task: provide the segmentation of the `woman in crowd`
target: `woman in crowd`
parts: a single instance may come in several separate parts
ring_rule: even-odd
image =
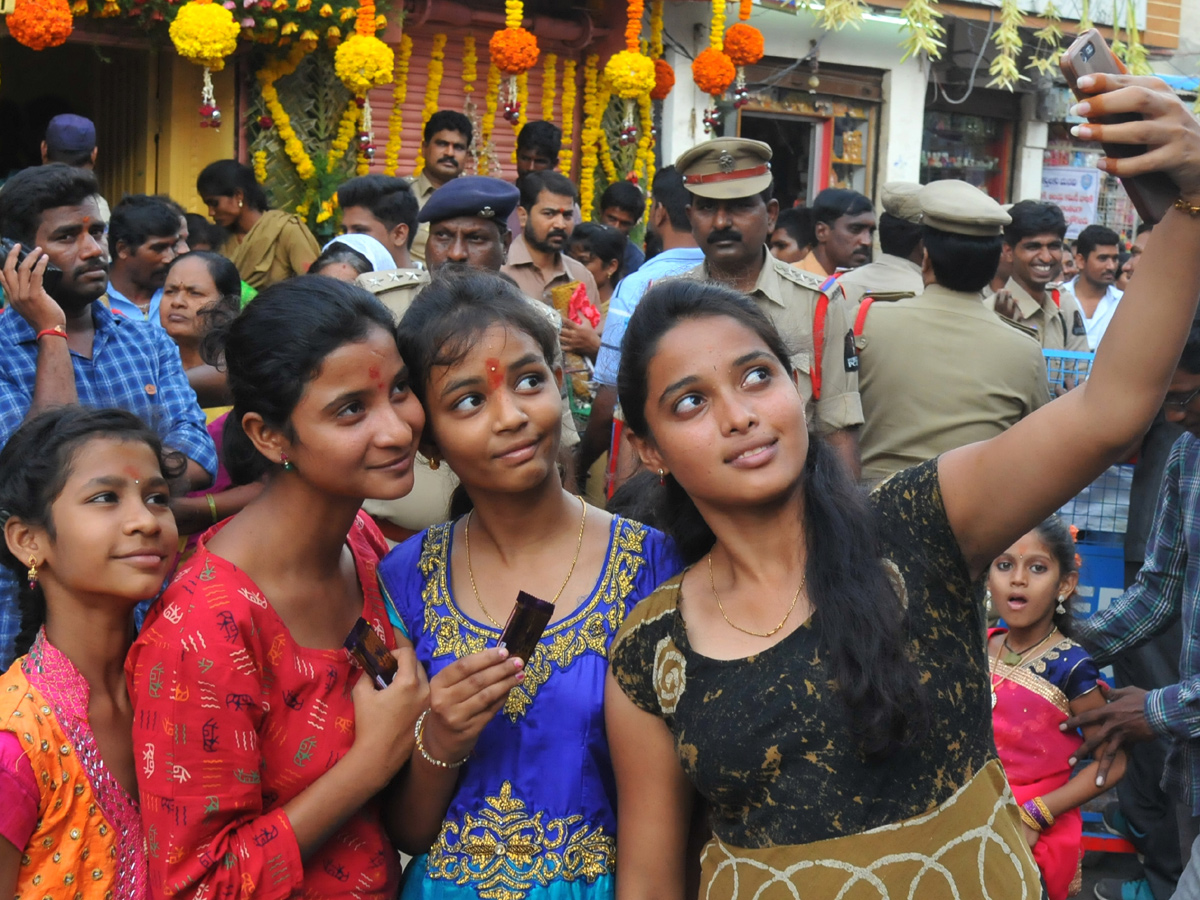
[[[318,274],[352,283],[360,276],[375,271],[385,271],[396,267],[394,259],[379,241],[368,235],[356,233],[338,236],[324,246],[320,255],[313,263],[309,270],[310,274]]]
[[[1025,834],[1048,889],[1049,900],[1063,900],[1081,890],[1082,820],[1078,807],[1113,786],[1124,774],[1125,756],[1120,752],[1105,778],[1099,780],[1099,763],[1089,764],[1072,777],[1071,763],[1082,742],[1078,733],[1059,730],[1067,718],[1105,704],[1098,686],[1099,672],[1087,651],[1070,639],[1071,605],[1078,582],[1078,563],[1073,535],[1063,521],[1054,515],[1020,538],[993,562],[988,577],[988,596],[1007,627],[990,629],[988,645],[994,732],[998,753],[1017,803]]]
[[[411,489],[413,459],[424,419],[396,345],[389,312],[365,291],[328,279],[307,275],[267,289],[226,329],[210,333],[209,341],[223,348],[235,405],[225,430],[224,457],[235,484],[265,479],[263,492],[241,512],[208,531],[152,609],[129,657],[142,814],[150,847],[150,886],[156,896],[187,890],[213,895],[393,898],[400,868],[384,825],[397,810],[386,789],[411,752],[414,722],[428,701],[427,685],[409,644],[390,627],[374,573],[387,544],[360,508],[365,497],[395,498]],[[389,687],[378,690],[348,660],[342,643],[361,616],[393,652],[399,670]]]
[[[237,270],[229,260],[214,252],[194,251],[176,258],[168,270],[160,312],[163,327],[179,348],[184,369],[209,419],[208,430],[218,451],[218,470],[211,487],[171,501],[180,534],[190,535],[187,550],[194,546],[196,533],[241,510],[261,489],[261,482],[234,486],[223,461],[221,450],[230,397],[226,373],[222,367],[206,362],[202,354],[202,342],[212,327],[225,324],[239,312],[241,284]]]
[[[618,394],[642,461],[665,481],[666,521],[691,569],[661,587],[629,617],[614,644],[606,717],[619,791],[619,894],[629,898],[683,898],[688,815],[697,792],[710,803],[713,837],[703,853],[701,897],[766,896],[1039,897],[1041,883],[994,747],[982,608],[971,585],[1002,552],[1125,453],[1159,409],[1200,294],[1200,124],[1159,80],[1097,76],[1079,83],[1095,95],[1076,109],[1085,118],[1139,112],[1143,123],[1078,126],[1080,139],[1149,144],[1147,154],[1103,163],[1115,175],[1166,170],[1180,187],[1182,208],[1170,210],[1148,244],[1141,282],[1133,282],[1102,344],[1089,381],[992,440],[957,449],[892,477],[863,499],[823,442],[809,437],[785,342],[751,301],[714,285],[668,282],[650,289],[635,312],[625,339]],[[1097,778],[1106,776],[1115,748],[1102,752]]]
[[[197,190],[215,223],[231,233],[219,251],[234,263],[243,281],[256,290],[260,290],[298,274],[304,274],[319,254],[317,242],[303,221],[294,214],[268,208],[266,195],[250,168],[231,159],[213,162],[202,170],[197,181]]]
[[[0,562],[22,580],[20,650],[28,650],[0,678],[0,870],[0,896],[140,899],[148,896],[144,839],[136,802],[135,753],[132,742],[133,714],[124,674],[125,657],[133,638],[132,610],[157,594],[175,562],[177,533],[169,505],[168,479],[181,475],[187,461],[180,454],[164,452],[158,437],[133,414],[115,409],[92,410],[69,406],[56,408],[22,424],[0,453],[0,519],[5,527]]]
[[[611,298],[623,274],[621,267],[628,240],[620,231],[612,227],[596,223],[586,222],[575,226],[568,245],[569,255],[589,269],[595,280],[600,293],[599,307],[602,316],[606,316]]]
[[[557,462],[561,430],[560,369],[553,367],[556,332],[507,280],[488,273],[470,272],[434,280],[399,325],[402,353],[411,366],[412,385],[428,412],[422,448],[433,464],[450,466],[460,479],[467,515],[429,529],[394,549],[380,566],[380,580],[392,605],[393,622],[411,635],[418,658],[431,674],[431,710],[417,723],[417,746],[401,795],[406,815],[398,846],[419,855],[405,881],[405,898],[488,898],[505,889],[526,898],[613,896],[615,864],[615,792],[604,730],[602,698],[609,642],[632,605],[680,567],[672,545],[660,532],[593,508],[563,489]],[[553,619],[514,682],[513,664],[495,646],[520,590],[554,604]]]

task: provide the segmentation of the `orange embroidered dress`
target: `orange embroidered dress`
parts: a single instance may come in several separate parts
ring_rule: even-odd
[[[49,897],[70,900],[139,900],[147,896],[147,872],[143,834],[137,806],[103,763],[88,721],[89,685],[70,660],[47,641],[42,630],[27,655],[17,660],[0,678],[0,758],[8,762],[0,776],[6,822],[14,827],[0,832],[11,841],[15,829],[27,833],[16,886],[17,900]],[[31,821],[20,812],[36,801],[36,814]],[[12,756],[14,740],[22,755]],[[20,821],[31,822],[22,829]]]

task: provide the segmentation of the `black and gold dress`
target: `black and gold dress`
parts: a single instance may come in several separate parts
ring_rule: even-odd
[[[881,520],[885,561],[907,606],[910,637],[930,705],[930,726],[924,740],[880,764],[867,764],[857,752],[846,710],[829,678],[815,629],[808,622],[771,648],[746,658],[726,661],[704,657],[691,648],[679,606],[682,575],[672,579],[637,606],[611,647],[612,672],[624,692],[638,707],[662,718],[671,730],[683,769],[711,808],[712,837],[702,855],[702,898],[878,900],[882,898],[1037,900],[1042,890],[993,741],[983,610],[973,599],[970,576],[943,507],[935,459],[892,476],[870,498]]]

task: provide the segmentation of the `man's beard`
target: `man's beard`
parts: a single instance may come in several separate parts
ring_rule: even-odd
[[[527,244],[537,250],[544,253],[561,253],[569,239],[569,232],[563,229],[552,229],[546,236],[544,240],[537,238],[530,224],[527,224],[524,233]],[[551,239],[561,237],[562,241],[558,244],[551,243]]]

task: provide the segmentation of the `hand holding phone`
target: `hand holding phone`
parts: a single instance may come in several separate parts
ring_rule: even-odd
[[[521,591],[503,630],[498,646],[506,648],[510,656],[527,662],[539,642],[554,611],[554,605]]]
[[[4,264],[14,247],[19,247],[15,264],[18,268],[28,257],[29,249],[8,238],[0,238],[0,268]],[[51,263],[47,260],[46,267],[42,274],[42,287],[47,293],[52,295],[60,285],[63,273],[61,269]]]

